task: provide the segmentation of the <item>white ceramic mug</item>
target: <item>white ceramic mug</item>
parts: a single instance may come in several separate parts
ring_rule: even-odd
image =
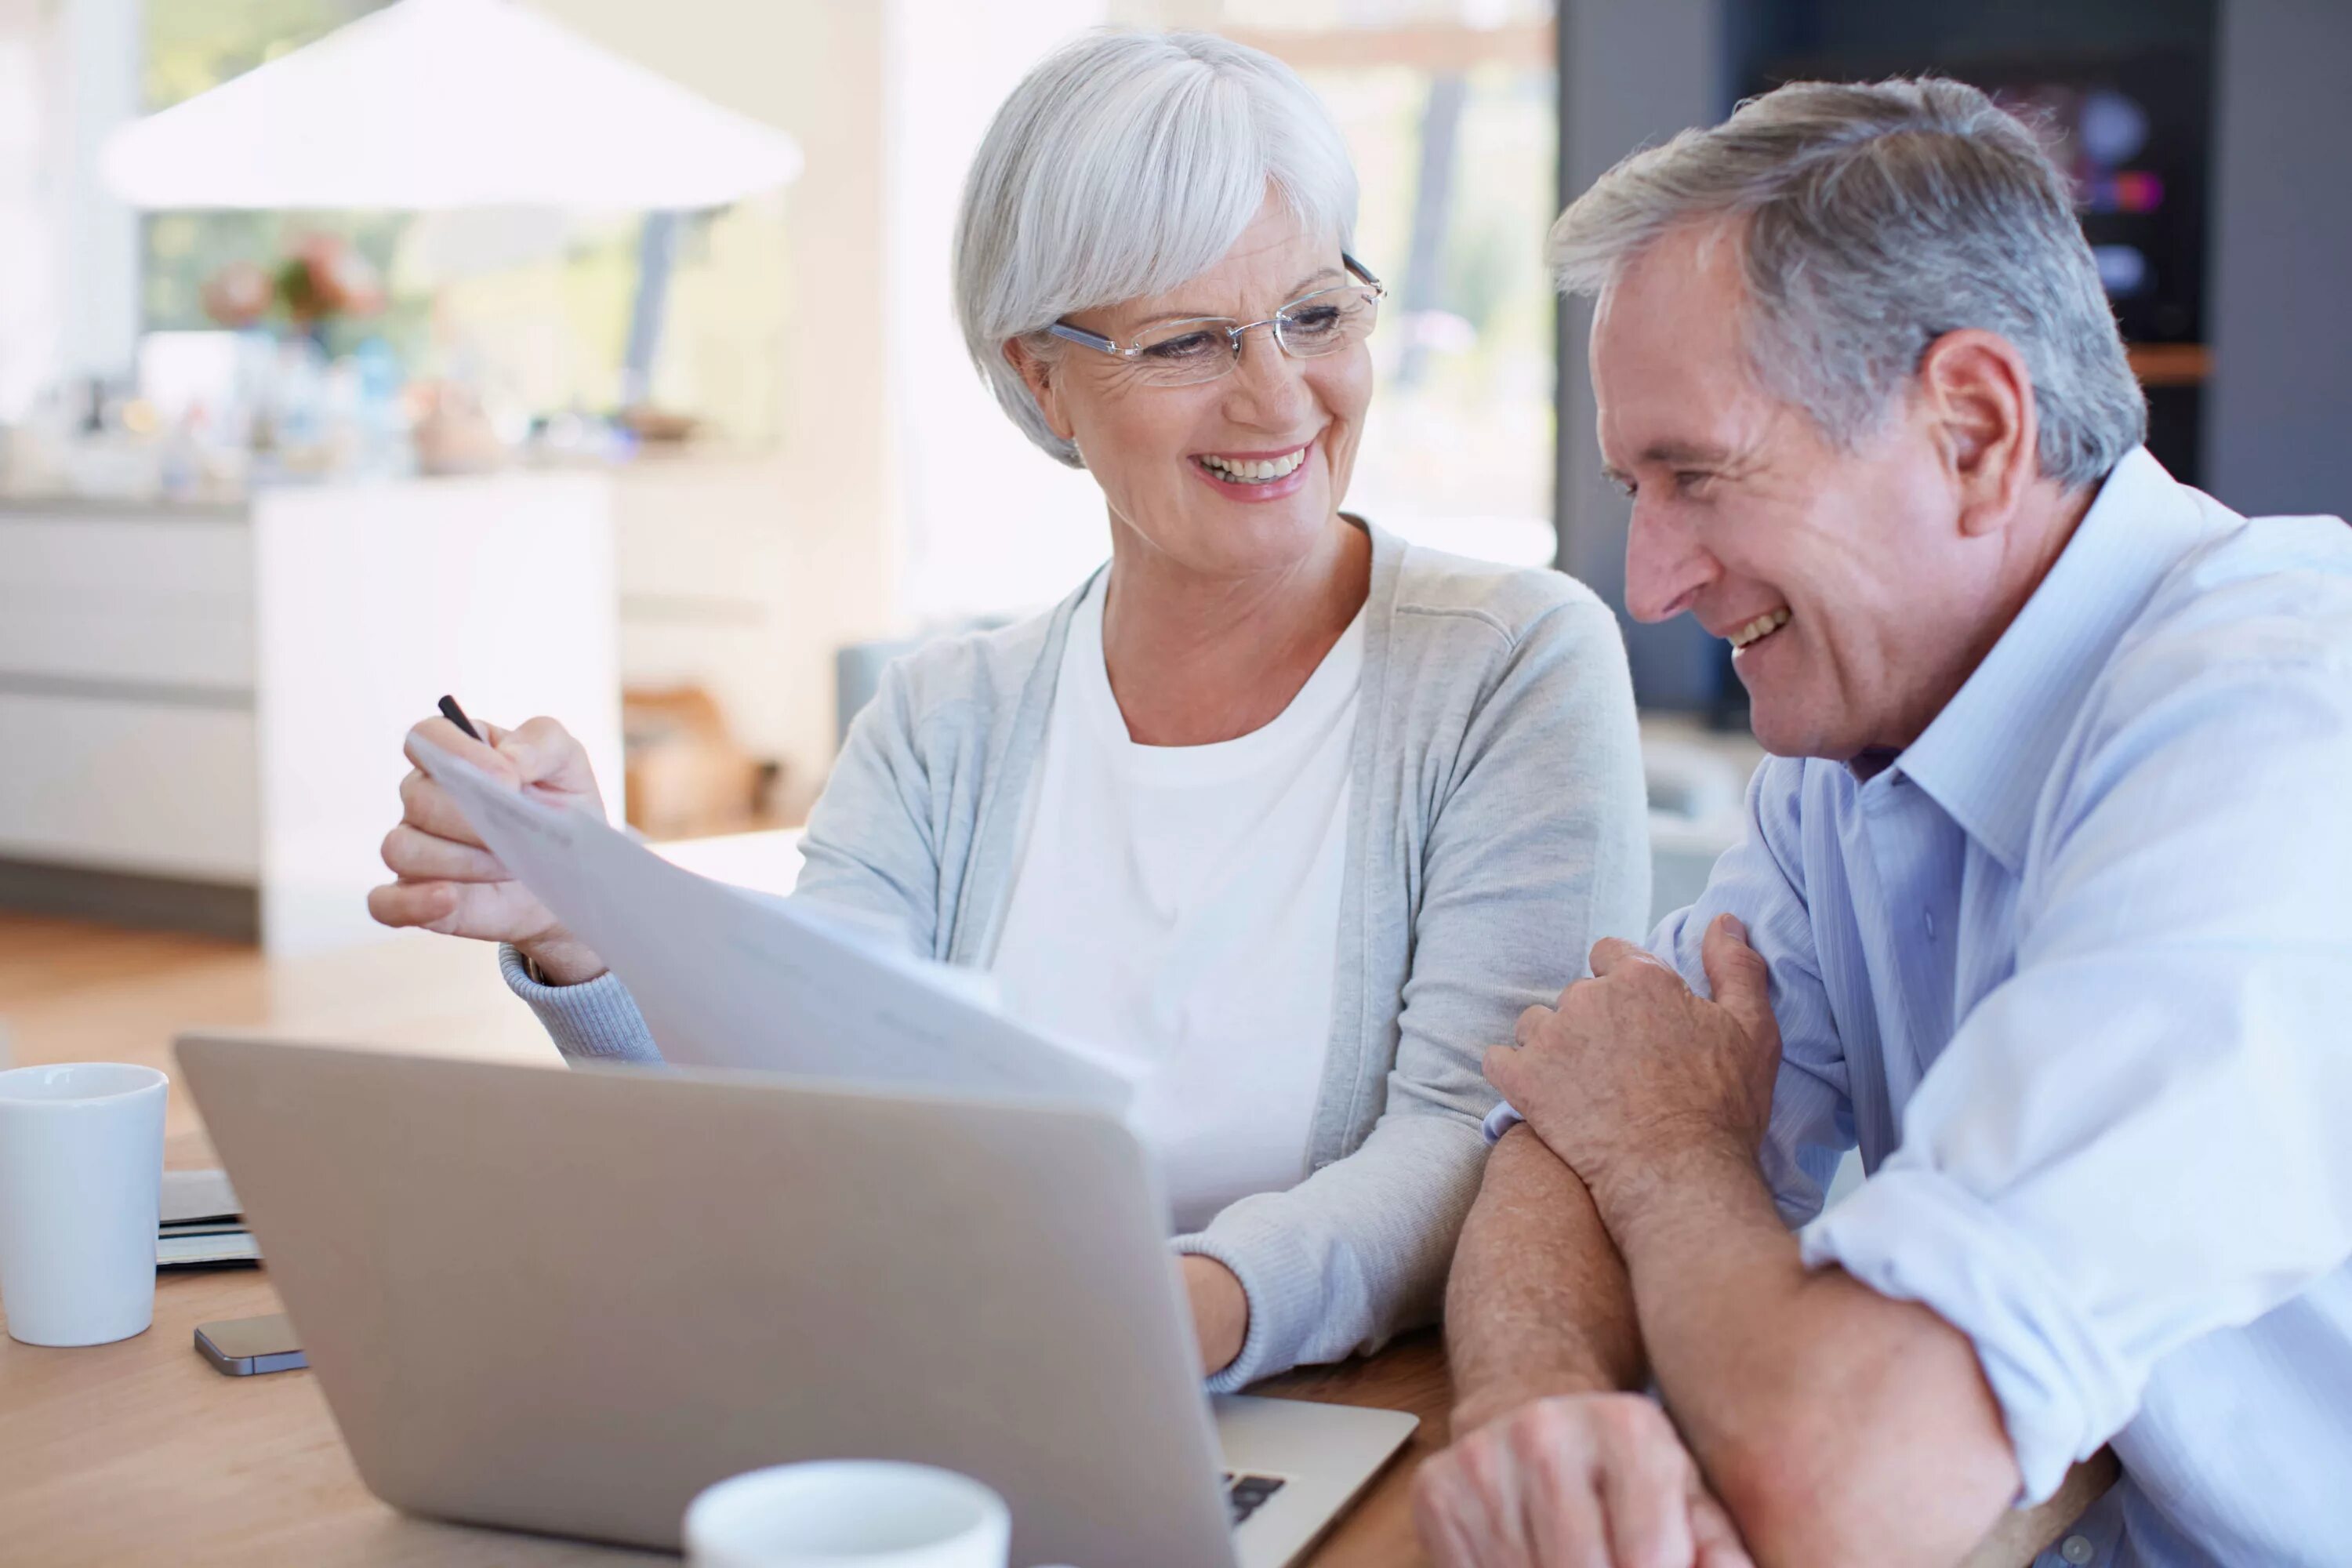
[[[162,1154],[168,1079],[155,1068],[117,1064],[91,1063],[28,1067],[0,1073],[0,1300],[11,1337],[31,1345],[91,1346],[129,1338],[152,1323]]]
[[[1009,1512],[1001,1496],[979,1481],[950,1470],[897,1461],[836,1460],[778,1466],[742,1474],[707,1488],[690,1504],[684,1520],[685,1552],[691,1568],[1007,1568],[1010,1532]]]

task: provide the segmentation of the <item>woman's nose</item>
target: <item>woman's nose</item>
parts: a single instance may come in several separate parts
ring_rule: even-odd
[[[1246,334],[1241,344],[1238,363],[1225,379],[1229,416],[1238,422],[1272,428],[1293,425],[1307,395],[1303,363],[1285,353],[1274,338],[1270,328],[1259,328]]]
[[[1688,608],[1696,593],[1721,575],[1721,567],[1698,542],[1692,528],[1672,518],[1664,508],[1643,505],[1637,498],[1629,531],[1626,556],[1626,602],[1629,614],[1643,623],[1663,622]]]

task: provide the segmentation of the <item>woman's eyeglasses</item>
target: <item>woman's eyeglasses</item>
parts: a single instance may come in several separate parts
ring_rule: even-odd
[[[1342,254],[1343,265],[1360,283],[1321,289],[1293,301],[1265,320],[1243,323],[1229,318],[1192,318],[1154,324],[1127,345],[1061,321],[1045,329],[1052,336],[1124,360],[1145,384],[1164,386],[1194,385],[1223,377],[1240,362],[1245,335],[1265,327],[1285,353],[1301,360],[1327,355],[1362,342],[1374,328],[1384,287],[1360,262]]]

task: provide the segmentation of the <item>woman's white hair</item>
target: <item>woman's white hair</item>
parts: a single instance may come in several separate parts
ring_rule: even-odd
[[[1025,339],[1041,353],[1062,346],[1041,333],[1063,316],[1171,289],[1221,261],[1260,210],[1271,184],[1307,231],[1351,246],[1359,185],[1343,141],[1321,102],[1290,68],[1269,55],[1211,35],[1109,30],[1091,33],[1060,48],[1028,73],[997,113],[969,172],[959,218],[954,259],[954,304],[969,352],[1002,406],[1033,441],[1067,466],[1084,466],[1075,445],[1055,435],[1003,349],[1010,339]]]
[[[2027,127],[1973,86],[1925,77],[1864,84],[1795,82],[1743,103],[1728,120],[1627,157],[1569,207],[1551,233],[1551,258],[1563,293],[1601,294],[1629,262],[1668,233],[1689,223],[1726,223],[1742,268],[1748,357],[1762,385],[1805,411],[1832,441],[1848,447],[1885,422],[1933,341],[1949,331],[1976,327],[2004,336],[2025,358],[2038,405],[2040,472],[2071,488],[2096,482],[2145,437],[2146,407],[2074,209],[2068,183]]]

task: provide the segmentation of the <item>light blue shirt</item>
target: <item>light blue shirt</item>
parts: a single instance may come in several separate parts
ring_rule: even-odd
[[[1769,964],[1785,1051],[1762,1164],[1811,1267],[1835,1265],[1887,1297],[1921,1301],[1969,1337],[2003,1413],[2030,1503],[2052,1493],[2069,1465],[2113,1440],[2124,1479],[2042,1562],[2048,1568],[2352,1562],[2352,530],[2332,518],[2246,520],[2174,481],[2142,450],[2119,465],[2022,615],[1916,743],[1876,767],[1773,758],[1750,784],[1748,836],[1719,862],[1700,901],[1661,923],[1651,946],[1704,992],[1700,936],[1718,912],[1738,913]],[[1822,1192],[1842,1152],[1858,1142],[1870,1178],[1826,1215]]]

